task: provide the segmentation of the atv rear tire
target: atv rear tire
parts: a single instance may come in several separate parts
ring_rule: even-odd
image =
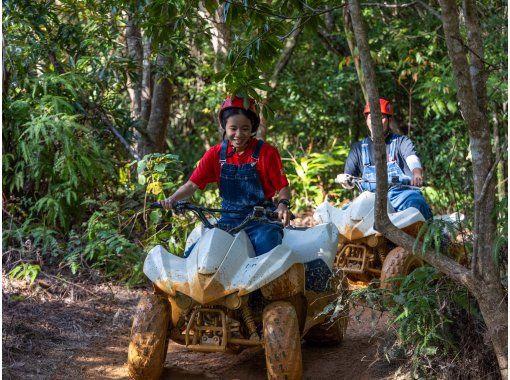
[[[392,281],[389,279],[406,276],[419,267],[423,266],[423,261],[417,256],[412,254],[401,247],[397,247],[390,251],[384,261],[381,272],[380,283],[380,287],[383,289],[396,289],[400,284],[396,281]]]
[[[155,380],[160,378],[164,365],[168,344],[168,333],[170,321],[170,303],[164,296],[153,294],[143,295],[138,304],[134,318],[131,333],[131,338],[128,353],[128,371],[131,378],[137,380]]]
[[[268,379],[287,379],[289,380],[302,378],[302,365],[301,344],[298,319],[295,309],[290,302],[276,301],[265,307],[263,314],[263,330],[265,350],[266,363]]]

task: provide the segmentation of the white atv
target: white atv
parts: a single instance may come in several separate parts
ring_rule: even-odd
[[[375,192],[363,191],[361,184],[366,181],[357,177],[352,179],[362,193],[351,202],[338,209],[326,201],[319,205],[314,214],[314,219],[320,223],[333,222],[339,230],[340,236],[338,251],[335,262],[335,267],[343,269],[350,281],[369,283],[372,279],[380,279],[380,286],[384,288],[390,288],[396,283],[388,279],[404,276],[424,264],[421,258],[395,245],[374,229]],[[418,209],[411,207],[397,213],[388,201],[388,216],[394,225],[410,235],[416,237],[425,219]],[[464,218],[461,214],[453,214],[449,216],[437,217],[445,220],[456,222]],[[391,185],[403,185],[392,181]],[[418,188],[404,184],[404,186],[417,189]]]
[[[169,338],[193,351],[208,352],[240,352],[243,348],[264,346],[268,377],[272,379],[298,379],[302,377],[301,338],[318,343],[339,343],[343,338],[348,320],[346,313],[332,323],[327,323],[332,312],[325,312],[325,307],[336,299],[337,291],[346,283],[330,276],[327,290],[321,291],[308,290],[305,267],[311,263],[321,263],[331,273],[338,243],[338,229],[331,223],[325,223],[309,229],[284,228],[283,243],[267,253],[257,256],[247,235],[242,228],[251,221],[268,222],[278,214],[258,206],[237,228],[226,231],[210,223],[203,212],[221,212],[180,201],[175,208],[177,213],[189,210],[199,216],[203,223],[192,231],[186,245],[187,258],[177,257],[158,245],[150,251],[144,263],[144,272],[154,285],[155,292],[142,298],[137,308],[132,327],[128,358],[129,375],[135,379],[158,379],[163,370]]]

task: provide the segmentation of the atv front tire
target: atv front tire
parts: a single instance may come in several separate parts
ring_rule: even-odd
[[[265,350],[266,363],[268,379],[285,379],[289,380],[302,378],[302,366],[301,343],[298,320],[296,312],[291,303],[282,301],[276,301],[265,307],[263,314],[263,330]]]
[[[380,283],[380,287],[383,289],[394,289],[399,286],[399,283],[395,281],[391,281],[392,278],[406,276],[419,267],[423,266],[423,261],[417,256],[407,251],[401,247],[397,247],[390,251],[384,261],[381,272]]]
[[[149,294],[142,297],[137,307],[131,331],[131,338],[128,353],[128,373],[131,378],[137,380],[156,380],[160,378],[164,365],[168,344],[168,333],[170,321],[170,303],[164,296],[153,294]]]

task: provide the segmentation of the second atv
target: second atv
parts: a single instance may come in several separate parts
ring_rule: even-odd
[[[335,266],[345,272],[350,281],[368,284],[373,279],[379,279],[381,288],[392,288],[396,283],[390,279],[405,276],[424,264],[421,258],[394,244],[374,229],[375,192],[363,191],[362,183],[367,180],[353,177],[353,181],[362,193],[352,201],[340,208],[334,207],[326,201],[319,205],[314,214],[314,219],[321,223],[333,222],[339,230],[340,236],[338,249],[335,261]],[[397,227],[413,237],[417,237],[425,219],[418,209],[412,207],[396,212],[388,201],[388,216],[392,223]],[[461,214],[453,214],[434,217],[450,223],[457,223],[465,217]],[[406,183],[392,181],[391,186],[403,186],[418,189]]]

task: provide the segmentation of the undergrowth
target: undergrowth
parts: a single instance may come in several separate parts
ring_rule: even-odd
[[[69,227],[57,219],[15,218],[22,212],[30,214],[31,210],[23,211],[25,199],[13,197],[4,203],[4,219],[3,238],[4,254],[4,265],[14,278],[28,278],[32,282],[45,265],[55,264],[61,269],[67,268],[72,275],[86,274],[87,271],[100,271],[102,275],[108,279],[124,282],[131,286],[146,281],[143,271],[143,263],[146,252],[159,243],[175,254],[183,252],[186,238],[189,232],[194,226],[194,220],[185,217],[171,218],[171,213],[158,209],[150,209],[150,203],[163,199],[174,191],[182,180],[181,164],[177,156],[169,154],[151,154],[138,161],[132,162],[119,170],[119,181],[123,190],[107,194],[102,194],[96,198],[87,197],[80,202],[79,206],[87,216],[85,222],[79,223],[79,218]]]
[[[386,344],[380,348],[380,354],[389,364],[401,365],[410,372],[414,379],[462,379],[469,378],[500,379],[499,369],[491,344],[487,340],[487,329],[482,319],[478,305],[465,288],[453,282],[432,267],[425,266],[415,270],[405,278],[400,278],[401,285],[394,291],[372,287],[354,290],[351,296],[351,303],[359,304],[360,300],[371,309],[390,312],[389,336],[394,339],[387,339]]]

